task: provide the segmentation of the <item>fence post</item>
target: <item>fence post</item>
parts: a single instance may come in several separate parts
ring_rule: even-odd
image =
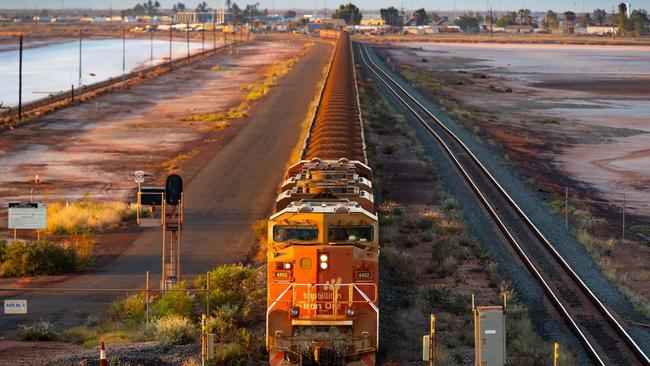
[[[205,366],[207,355],[207,342],[206,321],[206,315],[202,313],[201,322],[201,362],[202,366]]]
[[[150,272],[148,271],[146,271],[146,323],[149,324],[149,303],[150,295],[149,297],[150,285]]]
[[[569,200],[568,193],[569,195],[568,187],[565,187],[565,228],[569,229],[568,228],[569,226],[568,209]]]
[[[626,196],[624,192],[623,195],[623,201],[622,220],[622,239],[625,240],[626,222],[626,216],[625,218],[626,212]]]
[[[209,270],[206,274],[206,313],[209,318],[210,315],[210,274]]]

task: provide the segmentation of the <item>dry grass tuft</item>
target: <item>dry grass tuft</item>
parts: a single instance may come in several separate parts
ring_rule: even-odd
[[[95,202],[83,200],[75,203],[66,203],[56,202],[48,205],[47,210],[48,219],[47,222],[47,232],[54,234],[78,234],[82,233],[115,228],[119,226],[122,222],[130,220],[136,216],[136,207],[122,202]]]

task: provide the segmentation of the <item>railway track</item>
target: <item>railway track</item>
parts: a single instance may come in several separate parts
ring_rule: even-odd
[[[574,270],[499,183],[490,172],[463,142],[414,96],[406,90],[398,78],[385,71],[383,64],[365,44],[358,43],[356,46],[360,60],[375,77],[377,81],[407,109],[442,147],[490,216],[496,226],[543,288],[548,298],[584,347],[594,363],[598,365],[650,365],[650,360],[618,320],[616,314],[603,304]]]

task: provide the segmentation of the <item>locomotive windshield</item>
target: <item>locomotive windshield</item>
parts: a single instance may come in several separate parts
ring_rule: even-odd
[[[283,226],[277,225],[273,227],[273,237],[274,241],[278,242],[297,241],[314,241],[318,239],[318,227],[305,227]]]
[[[373,226],[331,226],[328,230],[328,242],[369,242],[373,240]]]

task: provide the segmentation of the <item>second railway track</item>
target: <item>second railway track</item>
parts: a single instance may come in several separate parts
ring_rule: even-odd
[[[564,319],[567,325],[580,341],[595,364],[602,365],[650,365],[650,360],[626,330],[614,313],[603,304],[544,235],[528,217],[488,170],[466,145],[414,96],[405,89],[397,78],[383,70],[383,64],[375,58],[374,52],[369,52],[365,44],[356,43],[359,59],[383,86],[390,93],[411,113],[443,148],[503,235],[520,257],[531,273],[541,285],[550,301]]]

